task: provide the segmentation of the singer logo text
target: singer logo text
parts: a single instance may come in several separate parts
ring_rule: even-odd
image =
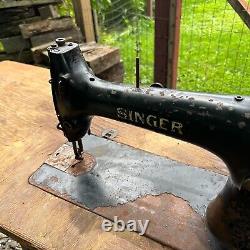
[[[168,119],[156,116],[157,115],[145,115],[144,113],[133,111],[123,108],[117,108],[117,115],[119,119],[124,120],[130,121],[136,124],[140,125],[140,124],[145,126],[145,125],[149,127],[156,128],[166,131],[179,134],[179,135],[183,135],[183,124],[177,121],[171,121]]]

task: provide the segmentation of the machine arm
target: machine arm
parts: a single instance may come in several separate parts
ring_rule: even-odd
[[[223,195],[224,203],[231,201],[233,195],[226,196],[230,193],[239,192],[238,197],[249,188],[250,170],[250,161],[248,153],[250,146],[250,97],[214,95],[202,93],[186,92],[153,87],[145,88],[135,88],[123,85],[116,85],[98,78],[93,73],[82,56],[78,45],[74,43],[67,43],[62,39],[58,39],[56,44],[48,48],[51,67],[51,80],[53,99],[57,115],[60,123],[59,127],[73,144],[76,156],[79,157],[82,150],[81,139],[89,130],[92,116],[96,115],[114,119],[192,143],[209,150],[219,156],[227,165],[231,175]],[[218,238],[222,238],[219,227],[215,223],[218,219],[218,209],[221,197],[218,197],[215,205],[210,206],[208,215],[210,227]],[[245,212],[249,213],[250,204]],[[231,216],[227,214],[226,219]],[[79,145],[77,149],[76,141]],[[249,191],[246,196],[249,197]]]

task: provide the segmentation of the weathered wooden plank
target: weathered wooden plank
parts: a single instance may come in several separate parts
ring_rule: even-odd
[[[34,47],[47,43],[55,41],[56,38],[61,37],[71,37],[71,40],[79,43],[80,42],[83,40],[82,34],[78,28],[74,28],[69,30],[58,31],[47,33],[37,35],[30,38],[32,46],[33,47]]]
[[[116,82],[122,78],[117,76],[119,75],[123,75],[122,72],[122,65],[121,65],[116,69],[121,71],[120,72],[115,78],[114,68],[113,71],[111,68],[115,65],[119,64],[120,62],[120,56],[119,49],[108,46],[96,44],[97,43],[93,43],[89,44],[81,44],[80,47],[81,50],[85,59],[96,75],[101,74],[101,73],[111,69],[111,73],[106,72],[106,74],[104,74],[104,77],[108,77],[108,74],[112,74]],[[48,65],[49,61],[48,58],[48,54],[44,46],[38,46],[40,47],[32,48],[32,50],[34,54],[34,59],[36,63],[41,64]],[[45,44],[46,48],[50,45],[49,44]],[[69,40],[73,40],[71,39],[66,39]]]
[[[94,44],[86,44],[80,45],[80,48],[83,53],[86,60],[89,64],[89,65],[95,73],[96,74],[98,74],[110,68],[116,64],[120,62],[120,53],[118,48],[114,48],[109,46],[101,45],[93,43]]]
[[[9,54],[17,52],[30,48],[30,44],[29,40],[21,38],[23,37],[21,36],[11,36],[13,37],[5,38],[0,39],[0,42],[2,42],[4,49],[5,52]]]
[[[21,7],[27,6],[40,5],[48,4],[53,3],[53,4],[60,3],[63,1],[61,0],[18,0],[20,1],[13,0],[10,0],[6,1],[0,1],[0,9],[8,8]]]
[[[102,72],[96,76],[99,77],[101,79],[106,80],[112,82],[118,83],[122,83],[123,81],[124,73],[124,69],[123,62],[119,62],[103,72]]]
[[[21,33],[20,31],[19,24],[24,23],[22,24],[26,23],[35,22],[41,20],[41,17],[39,16],[35,16],[30,18],[17,20],[13,21],[7,25],[5,23],[1,24],[0,25],[0,38],[8,37],[13,36],[19,35]]]
[[[54,31],[68,30],[74,27],[74,25],[73,21],[71,17],[61,17],[63,18],[48,19],[30,23],[26,24],[20,24],[19,27],[23,38],[29,38],[33,36],[47,32]]]
[[[34,8],[21,7],[23,8],[18,8],[4,9],[0,9],[0,24],[4,23],[8,23],[8,24],[13,21],[21,20],[25,19],[36,16]]]
[[[87,44],[81,44],[80,47],[81,50],[85,59],[95,74],[99,76],[104,79],[116,82],[122,82],[124,70],[123,69],[123,65],[120,61],[120,54],[119,49],[110,47],[110,46],[101,45],[94,43]],[[48,65],[49,63],[48,54],[46,48],[51,44],[47,42],[47,44],[35,47],[31,49],[33,53],[34,60],[37,64],[41,64]],[[69,36],[66,40],[72,40]]]
[[[122,250],[126,249],[141,250],[153,250],[171,249],[149,239],[127,231],[118,233],[102,231],[101,225],[104,218],[56,197],[33,186],[28,183],[28,178],[65,140],[62,134],[56,129],[57,119],[55,115],[48,81],[50,77],[47,69],[11,62],[1,62],[0,67],[0,122],[1,126],[0,135],[0,156],[1,160],[0,167],[0,231],[10,234],[23,245],[31,249],[57,249],[64,250],[68,249],[105,250],[111,249]],[[125,130],[130,133],[125,137],[131,137],[131,131]],[[100,126],[108,126],[103,122]],[[144,143],[138,141],[137,146]]]
[[[59,16],[58,10],[57,6],[53,5],[49,4],[51,5],[47,5],[39,7],[38,6],[38,11],[42,19],[54,18],[58,18]]]
[[[228,0],[229,3],[232,7],[237,13],[243,21],[247,26],[250,30],[250,3],[244,0]]]
[[[92,9],[91,5],[91,1],[89,0],[81,0],[81,8],[83,20],[85,33],[86,42],[89,42],[96,41],[95,34],[94,22],[93,17]]]

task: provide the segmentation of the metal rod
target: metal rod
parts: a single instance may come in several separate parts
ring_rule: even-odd
[[[140,86],[140,61],[139,57],[136,57],[136,88],[139,88]]]

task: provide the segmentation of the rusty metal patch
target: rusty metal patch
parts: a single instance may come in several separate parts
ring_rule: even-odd
[[[75,155],[71,145],[65,144],[63,144],[60,148],[53,153],[45,162],[45,163],[65,172],[75,175],[75,176],[83,174],[91,170],[96,164],[95,158],[90,154],[88,152],[84,152],[82,156],[84,160],[79,160],[75,159]]]

